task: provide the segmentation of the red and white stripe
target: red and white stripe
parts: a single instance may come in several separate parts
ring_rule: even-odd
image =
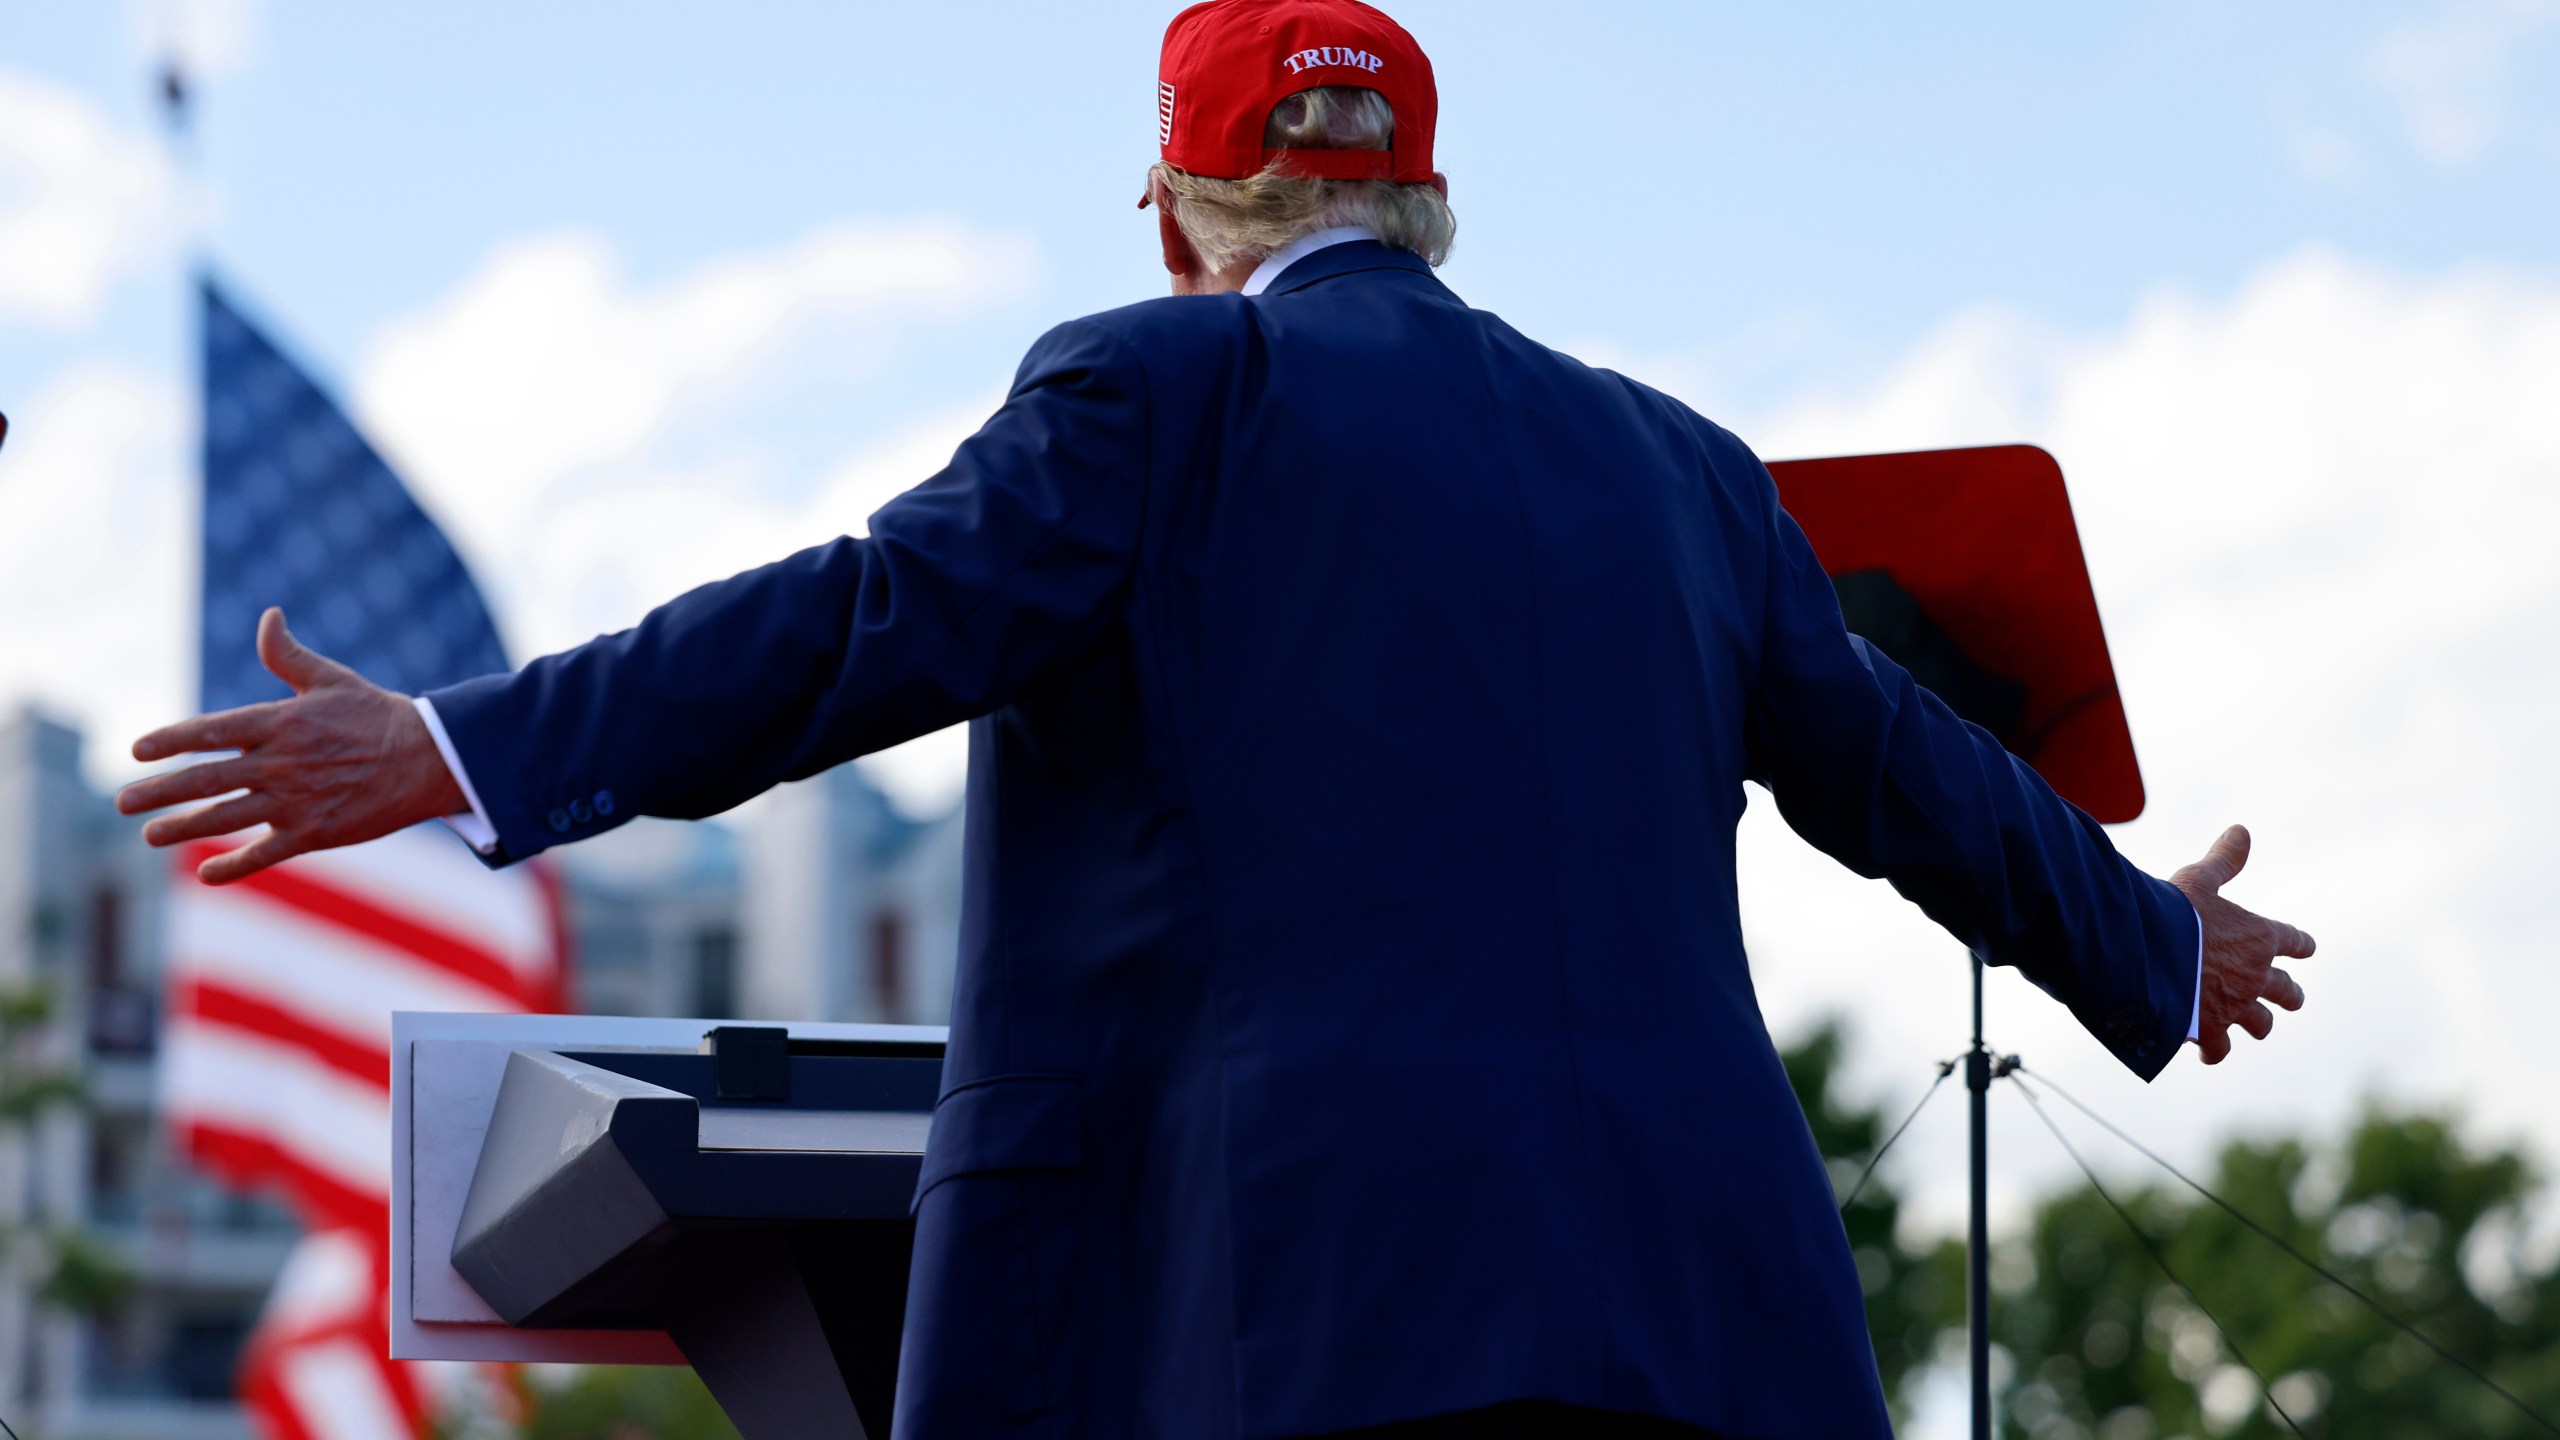
[[[308,1233],[291,1253],[244,1353],[240,1384],[243,1399],[274,1440],[420,1440],[427,1406],[420,1379],[407,1365],[388,1359],[386,1253],[369,1233],[334,1228]]]
[[[558,892],[548,872],[534,864],[491,873],[440,828],[420,828],[362,846],[305,856],[223,888],[194,882],[193,867],[224,846],[188,847],[169,897],[168,1017],[162,1050],[161,1100],[173,1132],[197,1164],[241,1188],[280,1192],[315,1232],[288,1269],[244,1363],[243,1394],[275,1440],[361,1440],[422,1433],[424,1393],[415,1376],[388,1358],[383,1316],[390,1167],[390,1015],[396,1010],[519,1012],[559,1009],[567,971]],[[288,1281],[324,1297],[347,1288],[346,1244],[361,1242],[365,1306],[290,1299]],[[385,1414],[407,1428],[384,1432]]]

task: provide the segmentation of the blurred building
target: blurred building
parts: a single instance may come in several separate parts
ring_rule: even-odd
[[[230,1194],[173,1161],[156,1128],[154,1059],[162,956],[159,907],[168,865],[83,775],[79,734],[31,712],[0,721],[0,994],[45,993],[51,1011],[0,1064],[0,1086],[55,1070],[78,1081],[86,1103],[51,1107],[32,1130],[0,1124],[0,1225],[22,1233],[83,1230],[119,1260],[134,1282],[119,1301],[87,1319],[38,1301],[41,1244],[20,1244],[0,1253],[0,1420],[62,1440],[241,1440],[252,1433],[229,1397],[240,1347],[296,1234],[291,1217],[269,1202]],[[900,813],[858,769],[846,767],[764,797],[722,821],[688,824],[643,820],[563,853],[579,1008],[602,1013],[940,1022],[947,1016],[957,933],[960,816],[919,822]]]
[[[901,814],[861,771],[848,765],[761,796],[723,822],[691,824],[643,819],[560,853],[568,876],[575,933],[578,1007],[591,1013],[785,1018],[939,1024],[947,1020],[957,947],[961,822],[958,811],[923,823]]]
[[[958,940],[961,821],[957,812],[931,824],[910,821],[856,768],[842,767],[762,797],[744,830],[746,863],[741,895],[742,944],[752,956],[737,997],[745,1015],[904,1023],[944,1023],[948,1017]]]
[[[0,985],[13,996],[44,993],[51,1016],[0,1060],[0,1087],[53,1071],[77,1080],[87,1104],[51,1107],[31,1129],[0,1123],[0,1222],[21,1238],[0,1261],[0,1404],[13,1424],[61,1437],[231,1437],[249,1434],[228,1400],[237,1351],[296,1232],[289,1216],[266,1202],[231,1195],[172,1163],[155,1130],[153,1058],[158,1011],[158,907],[165,865],[82,776],[80,736],[33,713],[0,721]],[[132,1290],[94,1321],[36,1303],[45,1245],[24,1237],[84,1230],[132,1276]]]

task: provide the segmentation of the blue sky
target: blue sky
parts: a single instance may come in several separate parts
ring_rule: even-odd
[[[2065,328],[2104,324],[2163,281],[2220,294],[2268,259],[2315,239],[2401,270],[2560,262],[2560,30],[2526,4],[2368,3],[1906,6],[1406,4],[1399,13],[1433,53],[1445,90],[1442,150],[1465,228],[1451,283],[1534,334],[1565,342],[1594,336],[1636,353],[1701,351],[1744,404],[1864,373],[1963,306],[2000,302]],[[1036,240],[1043,281],[935,363],[964,385],[1047,321],[1153,291],[1145,223],[1122,198],[1147,160],[1157,5],[741,6],[462,3],[405,9],[271,1],[232,23],[248,35],[203,86],[202,175],[213,196],[212,251],[323,360],[350,369],[374,329],[435,299],[494,244],[573,226],[610,235],[640,284],[849,215],[933,215]],[[92,5],[12,7],[0,64],[72,88],[127,128],[146,129],[145,12]],[[115,328],[137,350],[163,338],[166,296],[131,287]],[[17,381],[87,336],[0,339],[0,374]]]
[[[2560,507],[2560,0],[2359,0],[2087,5],[1409,4],[1393,7],[1435,58],[1460,239],[1448,282],[1539,338],[1665,386],[1774,456],[2014,440],[2046,444],[2068,472],[2154,804],[2119,842],[2162,873],[2243,818],[2261,845],[2236,894],[2321,935],[2310,1009],[2220,1073],[2183,1063],[2146,1091],[2023,984],[1994,984],[1994,1030],[2071,1086],[2190,1156],[2230,1129],[2334,1115],[2369,1090],[2449,1100],[2560,1158],[2560,1058],[2541,1031],[2560,1003],[2556,752]],[[941,463],[1046,325],[1163,290],[1137,180],[1150,158],[1158,5],[325,5],[313,0],[0,8],[0,402],[18,422],[0,483],[0,708],[37,702],[90,728],[100,778],[124,774],[117,741],[185,705],[192,548],[183,264],[197,244],[341,391],[467,551],[519,652],[576,642],[684,586],[842,531]],[[1795,845],[1757,805],[1745,825],[1745,912],[1772,1027],[1848,1010],[1876,1093],[1910,1095],[1962,1028],[1955,950],[1896,901]],[[188,32],[203,71],[199,162],[184,176],[161,160],[145,91],[155,32]],[[960,774],[948,742],[923,742],[877,767],[915,805],[942,803]],[[1952,1108],[1913,1132],[1922,1217],[1951,1215]],[[2024,1145],[2004,1195],[2063,1173]]]

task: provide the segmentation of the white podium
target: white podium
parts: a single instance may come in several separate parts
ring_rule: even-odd
[[[398,1358],[693,1364],[747,1440],[887,1434],[912,1237],[909,1211],[939,1080],[945,1031],[926,1027],[594,1017],[399,1013],[393,1023],[392,1354]]]

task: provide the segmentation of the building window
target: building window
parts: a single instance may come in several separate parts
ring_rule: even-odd
[[[112,885],[101,885],[93,894],[91,907],[89,985],[97,990],[122,988],[122,967],[123,907],[121,893]]]
[[[138,1117],[106,1116],[93,1121],[90,1138],[90,1203],[92,1219],[102,1224],[131,1225],[141,1220],[150,1138],[146,1121]]]
[[[870,968],[875,1014],[881,1021],[898,1022],[905,1013],[906,994],[905,927],[903,915],[895,909],[884,909],[874,913],[871,920]]]
[[[215,1312],[178,1315],[170,1327],[162,1364],[170,1388],[179,1399],[217,1401],[233,1399],[237,1370],[253,1317],[244,1314]]]
[[[694,935],[691,1016],[714,1019],[735,1017],[737,1007],[737,933],[730,925],[713,925],[701,929]]]
[[[88,1044],[95,1053],[115,1055],[148,1055],[154,1047],[158,1007],[154,996],[128,983],[124,968],[125,907],[123,894],[112,885],[101,885],[92,895],[86,980]]]
[[[589,1014],[645,1014],[673,1001],[674,995],[650,988],[653,951],[650,932],[643,925],[639,902],[607,892],[574,891],[574,947],[577,958],[573,973],[578,1009]]]

